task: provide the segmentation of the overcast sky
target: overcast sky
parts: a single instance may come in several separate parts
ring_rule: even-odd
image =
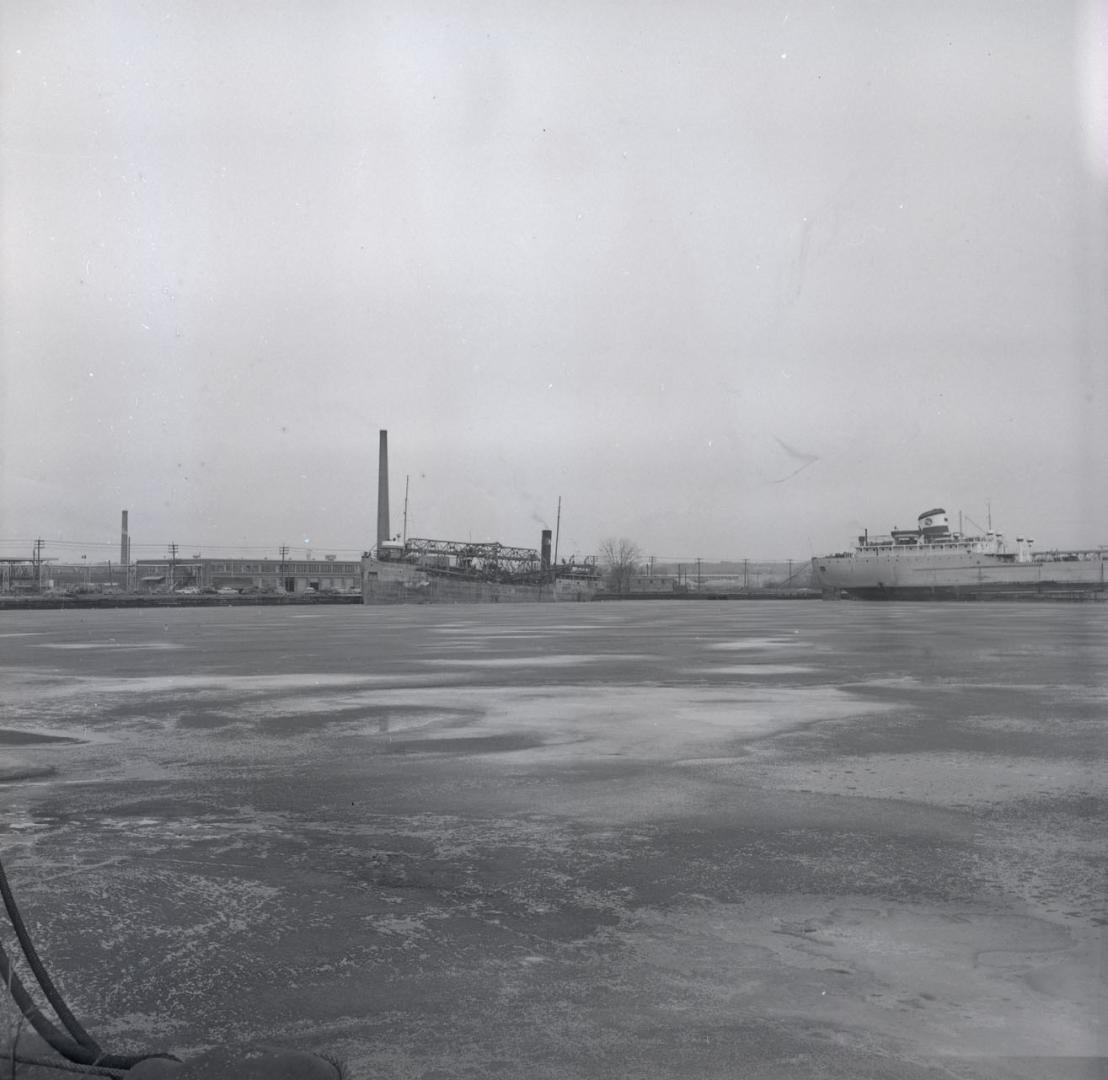
[[[604,2],[65,2],[6,0],[0,14],[0,552],[22,555],[32,538],[83,543],[99,559],[118,551],[120,509],[128,508],[136,555],[249,547],[353,553],[374,543],[378,429],[390,430],[393,531],[401,531],[406,476],[410,477],[408,535],[536,546],[562,500],[560,555],[594,553],[605,536],[627,536],[657,558],[797,557],[843,548],[864,528],[883,532],[938,504],[1005,531],[1054,547],[1108,544],[1108,382],[1105,321],[1108,19],[1103,6],[1063,2]]]

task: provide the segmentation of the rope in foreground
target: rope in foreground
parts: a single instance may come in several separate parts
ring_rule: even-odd
[[[15,933],[24,958],[51,1007],[65,1030],[61,1030],[43,1013],[18,975],[4,948],[0,943],[0,975],[19,1011],[44,1041],[56,1052],[71,1063],[124,1072],[149,1057],[172,1058],[164,1053],[131,1055],[108,1053],[98,1044],[75,1018],[57,989],[37,954],[12,893],[3,864],[0,859],[0,890],[9,921]]]
[[[62,1027],[46,1016],[15,970],[14,965],[0,942],[0,976],[21,1016],[9,1048],[0,1053],[0,1080],[15,1080],[17,1065],[53,1072],[135,1080],[343,1080],[346,1073],[341,1063],[330,1056],[263,1047],[233,1052],[221,1047],[185,1062],[168,1053],[122,1054],[106,1052],[76,1019],[39,958],[12,893],[3,864],[0,859],[0,895],[25,962]],[[45,1046],[37,1043],[32,1050],[19,1050],[20,1028],[25,1020]],[[62,1060],[43,1055],[42,1050],[53,1050]]]

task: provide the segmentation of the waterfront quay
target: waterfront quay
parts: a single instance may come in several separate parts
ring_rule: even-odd
[[[337,1054],[355,1078],[890,1080],[1087,1080],[1103,1076],[1108,617],[1102,605],[623,602],[607,604],[219,607],[0,612],[0,855],[38,950],[79,1020],[110,1050],[168,1049],[185,1058],[211,1047],[265,1043]]]

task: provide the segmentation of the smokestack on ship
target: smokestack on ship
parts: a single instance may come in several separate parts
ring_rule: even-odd
[[[926,539],[931,540],[949,535],[949,518],[944,508],[935,508],[924,512],[919,515],[917,521],[919,531]]]
[[[541,533],[541,570],[544,576],[549,575],[552,563],[551,557],[552,537],[552,531],[549,529],[543,529]]]

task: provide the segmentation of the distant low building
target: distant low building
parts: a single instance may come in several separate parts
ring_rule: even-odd
[[[165,591],[184,588],[222,588],[292,594],[316,592],[348,592],[361,590],[361,561],[341,561],[334,558],[296,560],[202,557],[177,559],[174,563],[165,558],[136,560],[135,577],[141,591]]]

